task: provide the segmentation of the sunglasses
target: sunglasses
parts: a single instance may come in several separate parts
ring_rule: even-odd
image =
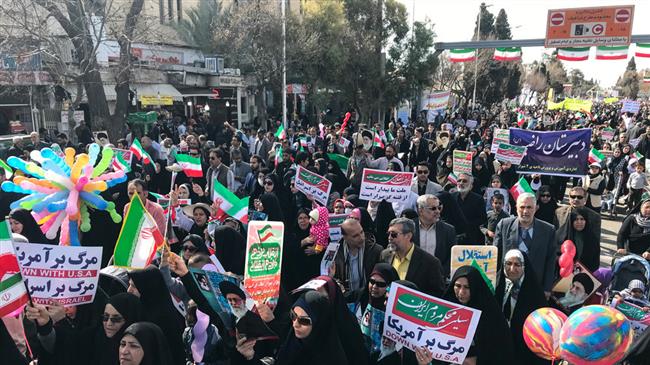
[[[391,232],[390,231],[388,232],[387,233],[390,238],[395,238],[400,234],[402,233],[400,232],[393,232],[395,231]]]
[[[369,283],[370,285],[374,285],[378,287],[379,288],[383,288],[387,287],[388,284],[386,282],[378,281],[377,281],[373,279],[369,279]]]
[[[570,198],[573,199],[578,200],[582,200],[584,197],[580,195],[570,195]]]
[[[289,315],[291,322],[293,322],[297,321],[299,325],[304,326],[312,326],[312,321],[310,317],[306,316],[298,316],[292,309],[289,313]]]
[[[264,185],[268,185],[271,186],[275,184],[271,181],[264,181]]]
[[[216,160],[218,158],[214,157],[211,157],[208,159],[212,160]]]
[[[549,198],[552,196],[549,194],[541,194],[540,197],[545,197]]]
[[[122,317],[111,317],[107,314],[103,314],[102,318],[102,322],[106,322],[110,321],[111,323],[116,324],[124,322],[124,318]]]
[[[417,174],[427,174],[430,172],[427,170],[419,170],[418,169]]]
[[[185,251],[190,251],[188,252],[193,253],[197,251],[197,249],[196,247],[187,245],[183,245],[182,248]]]

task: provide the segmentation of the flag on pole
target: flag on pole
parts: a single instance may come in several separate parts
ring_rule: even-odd
[[[379,147],[383,149],[385,146],[380,137],[378,133],[373,129],[373,146],[375,147]]]
[[[476,60],[476,49],[469,48],[467,49],[453,49],[449,50],[449,55],[448,57],[450,61],[455,63],[462,62],[468,62]]]
[[[143,160],[143,163],[148,164],[149,164],[153,161],[149,155],[144,149],[141,145],[137,138],[133,141],[133,142],[130,148],[130,151],[135,155],[138,160]]]
[[[11,178],[13,171],[7,164],[4,160],[0,159],[0,169],[1,167],[4,171],[5,177],[7,179]]]
[[[134,194],[127,211],[123,223],[114,252],[114,265],[120,267],[125,267],[137,269],[142,269],[149,265],[154,257],[156,250],[162,246],[164,239],[163,235],[156,223],[146,210],[138,194]]]
[[[347,168],[349,159],[350,158],[343,155],[339,154],[328,153],[328,158],[332,161],[337,164],[344,174],[348,173],[347,172]]]
[[[249,196],[242,199],[238,198],[234,193],[229,190],[215,179],[213,188],[214,194],[213,200],[218,209],[216,216],[219,217],[226,215],[230,216],[246,224],[248,223],[248,214]]]
[[[282,159],[283,149],[281,145],[276,149],[275,154],[274,161],[275,159],[275,167],[277,168],[278,164],[282,162]]]
[[[596,149],[594,148],[592,148],[589,153],[588,158],[589,163],[598,163],[602,162],[605,158],[605,156]]]
[[[598,46],[596,53],[596,60],[623,60],[627,59],[628,51],[628,46]]]
[[[576,47],[572,48],[557,48],[557,59],[567,61],[583,61],[588,60],[589,56],[589,52],[590,48],[588,47]]]
[[[515,201],[516,201],[519,196],[523,193],[533,193],[533,191],[526,179],[525,180],[522,176],[519,180],[509,191]]]
[[[518,112],[517,117],[517,124],[520,128],[524,125],[526,120],[525,117],[524,113],[520,112]]]
[[[8,221],[2,221],[0,224],[0,317],[4,317],[19,311],[29,300],[28,294],[25,287],[18,262],[13,248],[11,232]]]
[[[636,43],[636,47],[635,54],[636,57],[649,58],[650,58],[650,43]]]
[[[644,158],[644,155],[642,154],[638,151],[637,151],[632,155],[638,160],[640,160]]]
[[[458,179],[457,175],[454,172],[450,172],[447,178],[452,185],[457,185],[457,181]]]
[[[115,171],[121,170],[125,173],[127,173],[131,171],[131,169],[128,162],[124,159],[121,153],[116,153],[113,160],[112,165],[114,167]]]
[[[182,168],[187,177],[202,177],[203,175],[200,158],[191,156],[186,154],[176,154],[176,160]]]
[[[650,75],[646,74],[645,74],[643,78],[643,83],[646,84],[650,83]]]
[[[282,139],[286,139],[287,136],[283,125],[281,124],[277,131],[276,130],[275,137],[281,140]]]
[[[520,47],[499,47],[495,49],[493,59],[499,61],[512,61],[521,60],[522,56],[522,51]]]

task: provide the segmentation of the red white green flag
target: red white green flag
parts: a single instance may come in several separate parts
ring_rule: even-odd
[[[116,153],[113,160],[112,164],[115,170],[115,171],[120,170],[125,172],[126,173],[130,172],[131,170],[128,162],[123,158],[122,154],[118,153]]]
[[[650,43],[636,43],[636,47],[635,54],[636,57],[649,58],[650,58]]]
[[[246,224],[248,223],[248,214],[249,196],[242,199],[238,198],[234,193],[229,190],[215,179],[214,184],[214,196],[213,200],[218,209],[216,216],[219,217],[223,217],[226,215],[230,216]]]
[[[520,128],[521,127],[526,123],[524,122],[526,121],[524,113],[520,112],[519,112],[517,116],[517,124]]]
[[[149,155],[144,149],[141,145],[137,138],[133,141],[133,142],[130,148],[130,151],[134,153],[134,154],[138,160],[143,160],[144,164],[149,164],[153,161]]]
[[[628,50],[628,46],[598,46],[596,53],[596,60],[623,60],[627,59]]]
[[[286,138],[287,137],[286,132],[283,125],[281,124],[275,134],[275,137],[281,140]]]
[[[20,311],[29,299],[23,280],[19,265],[13,248],[11,232],[8,221],[0,221],[0,317],[8,316]]]
[[[453,172],[450,172],[447,178],[452,185],[457,185],[457,181],[458,179],[457,175]]]
[[[522,51],[520,47],[499,47],[495,49],[493,59],[499,61],[512,61],[521,60],[522,55]]]
[[[588,60],[589,56],[589,52],[590,48],[588,47],[575,47],[573,48],[558,48],[557,53],[557,59],[567,61],[583,61]]]
[[[468,62],[476,60],[476,49],[469,48],[467,49],[453,49],[449,50],[449,55],[448,57],[451,62]]]
[[[643,79],[643,83],[647,84],[650,83],[650,75],[646,74],[647,75],[644,75]]]
[[[517,200],[518,196],[522,194],[523,193],[533,193],[533,191],[529,184],[525,178],[521,177],[519,180],[509,191],[515,201]]]
[[[114,252],[114,265],[120,267],[126,267],[136,269],[144,268],[150,264],[154,257],[156,250],[163,245],[164,238],[162,233],[158,228],[154,220],[146,210],[145,207],[138,194],[134,194],[127,211],[123,223]]]
[[[592,148],[589,153],[588,158],[589,163],[598,163],[602,162],[605,158],[605,156],[596,149],[594,148]]]
[[[374,135],[373,140],[373,146],[376,147],[385,148],[385,146],[380,136],[377,132],[373,130],[374,133],[372,134]]]
[[[176,154],[176,159],[179,164],[183,169],[183,172],[189,177],[202,177],[203,175],[200,158],[184,154]]]

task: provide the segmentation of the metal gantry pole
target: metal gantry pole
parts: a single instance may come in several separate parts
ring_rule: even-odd
[[[283,44],[282,57],[282,117],[282,124],[286,131],[288,127],[287,120],[287,95],[286,64],[286,0],[282,0],[281,4],[282,22],[282,40]]]

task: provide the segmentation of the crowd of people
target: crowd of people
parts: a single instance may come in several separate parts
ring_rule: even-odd
[[[217,124],[203,116],[184,121],[162,117],[144,136],[129,130],[121,140],[109,141],[106,135],[97,135],[98,143],[127,150],[136,138],[151,157],[151,165],[133,160],[128,182],[112,187],[101,196],[116,203],[117,212],[125,212],[133,195],[137,193],[162,233],[166,231],[167,209],[172,210],[173,236],[178,239],[160,252],[151,267],[127,272],[124,293],[99,290],[94,303],[75,306],[29,304],[18,317],[3,318],[0,330],[3,364],[75,365],[80,364],[162,365],[207,364],[441,364],[425,346],[412,351],[385,338],[376,341],[367,323],[368,313],[385,310],[390,285],[395,282],[427,294],[482,311],[481,317],[464,364],[545,364],[525,345],[521,329],[528,313],[549,305],[569,313],[590,302],[565,305],[551,296],[558,277],[559,245],[567,239],[575,242],[575,259],[598,278],[598,270],[609,265],[601,260],[601,222],[605,213],[621,213],[625,216],[616,241],[619,256],[631,253],[650,259],[650,199],[644,161],[650,157],[650,105],[643,103],[639,114],[620,113],[620,105],[596,103],[591,112],[545,111],[543,107],[528,107],[517,111],[527,118],[522,125],[515,111],[496,105],[473,112],[457,111],[427,121],[414,120],[367,125],[348,118],[312,125],[296,120],[284,128],[271,120],[256,131]],[[239,286],[224,282],[218,287],[232,310],[225,316],[211,307],[193,279],[189,268],[213,270],[212,254],[230,275],[242,279],[246,257],[246,224],[233,217],[220,215],[214,187],[217,182],[241,198],[249,197],[249,219],[284,222],[280,296],[277,304],[257,303],[252,311],[245,306],[247,295]],[[588,175],[578,179],[551,175],[520,175],[515,164],[497,161],[491,151],[494,129],[514,127],[541,131],[592,128],[592,147],[605,153],[606,160],[589,164]],[[364,168],[414,172],[409,198],[399,202],[360,200],[361,179]],[[454,245],[485,245],[499,247],[497,288],[490,288],[476,267],[464,266],[451,273],[451,250]],[[56,244],[45,236],[28,210],[9,208],[9,203],[20,198],[20,194],[0,191],[0,209],[11,225],[15,240],[37,244]],[[93,211],[91,231],[81,233],[82,245],[103,246],[102,267],[109,266],[120,228],[104,211]],[[30,146],[17,138],[7,155],[29,159],[31,150],[57,144],[60,148],[73,147],[81,154],[92,141],[88,126],[76,129],[73,144],[63,132],[46,141],[37,133],[32,133]],[[333,263],[326,276],[320,271],[324,250],[316,248],[321,238],[316,227],[329,214],[349,214],[340,227],[342,238]],[[326,207],[295,188],[296,171],[299,166],[326,178],[333,184]],[[170,167],[180,153],[201,159],[203,177],[188,177],[180,173],[172,184]],[[486,188],[511,189],[524,176],[533,190],[514,199],[497,194],[487,198]],[[472,151],[472,173],[454,174],[453,155],[454,150]],[[647,284],[636,280],[627,292],[647,310]],[[593,291],[578,273],[573,280],[568,298]],[[234,324],[252,313],[262,319],[247,333],[241,333]],[[171,295],[184,303],[185,317],[177,309]],[[615,130],[611,140],[601,134],[606,128]],[[168,206],[159,205],[161,196],[168,199]],[[319,284],[300,288],[309,281]]]

